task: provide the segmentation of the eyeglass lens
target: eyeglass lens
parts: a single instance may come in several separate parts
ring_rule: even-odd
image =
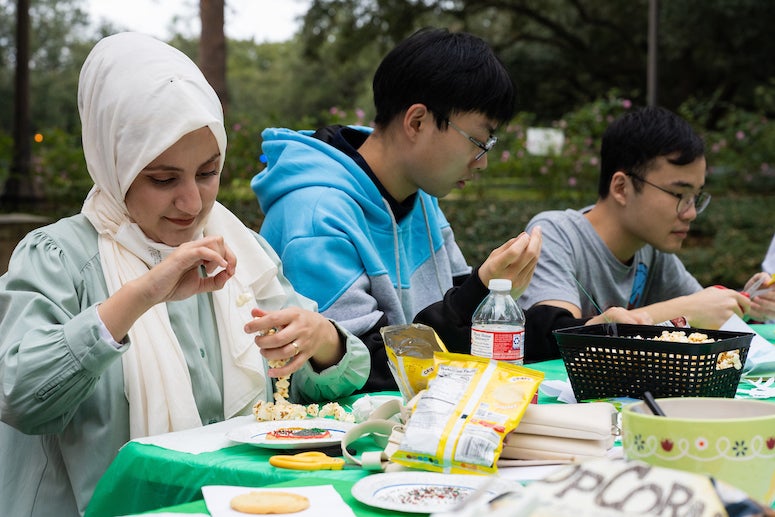
[[[703,191],[695,195],[685,195],[680,198],[677,207],[677,212],[680,214],[686,212],[693,205],[697,213],[698,214],[702,212],[708,205],[711,199],[711,195],[707,192]]]
[[[491,134],[486,142],[482,142],[469,134],[451,121],[451,120],[447,120],[447,124],[457,131],[459,133],[466,138],[481,150],[476,156],[474,160],[478,160],[491,149],[497,141],[497,137],[492,135]]]

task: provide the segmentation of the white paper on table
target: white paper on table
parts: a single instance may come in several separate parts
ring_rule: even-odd
[[[154,445],[167,449],[194,454],[215,451],[238,444],[227,438],[226,433],[230,430],[256,421],[254,416],[249,415],[232,418],[221,422],[187,430],[167,433],[148,437],[139,438],[131,441],[138,443]]]
[[[775,346],[759,334],[738,316],[734,314],[720,327],[720,330],[740,332],[745,332],[754,333],[743,370],[743,374],[748,376],[765,375],[772,375],[775,370]]]
[[[547,396],[557,398],[559,402],[568,403],[576,403],[577,401],[571,385],[569,381],[551,380],[545,380],[539,385],[539,390]]]
[[[152,517],[181,517],[182,513],[172,512],[163,512],[159,513],[154,513]],[[192,514],[186,513],[184,517],[211,517],[207,514],[198,513]],[[119,516],[120,517],[146,517],[148,516],[147,512],[142,514],[135,514]]]
[[[338,492],[330,485],[299,487],[288,487],[258,488],[239,486],[209,485],[201,488],[209,512],[212,517],[244,517],[245,513],[235,511],[231,509],[230,502],[235,496],[255,491],[260,492],[288,492],[302,495],[308,498],[310,502],[309,508],[300,512],[293,513],[293,517],[355,517],[354,512],[344,501]]]

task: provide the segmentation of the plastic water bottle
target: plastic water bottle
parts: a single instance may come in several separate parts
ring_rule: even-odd
[[[472,317],[471,340],[471,354],[478,356],[507,361],[514,364],[523,364],[524,346],[525,319],[524,314],[510,293],[512,284],[510,279],[490,279],[488,286],[490,292],[477,308]]]

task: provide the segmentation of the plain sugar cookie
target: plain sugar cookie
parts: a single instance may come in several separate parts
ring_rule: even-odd
[[[307,509],[310,505],[309,499],[302,495],[294,493],[277,491],[252,491],[252,492],[241,494],[232,498],[230,504],[231,508],[239,512],[250,514],[286,514],[299,512]]]

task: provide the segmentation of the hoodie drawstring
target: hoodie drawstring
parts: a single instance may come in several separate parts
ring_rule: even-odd
[[[393,233],[394,255],[396,274],[396,279],[397,285],[396,289],[398,298],[403,314],[407,315],[403,304],[402,291],[401,275],[400,258],[399,241],[397,227],[397,222],[388,201],[382,198],[383,203],[385,206],[391,220]]]
[[[445,292],[441,279],[435,251],[433,247],[433,243],[429,220],[425,203],[423,197],[420,197],[420,201],[423,213],[428,240],[429,247],[434,266],[435,274],[442,299],[444,298]]]
[[[388,201],[382,198],[383,203],[391,219],[393,233],[394,255],[396,274],[396,280],[397,284],[396,291],[403,312],[406,316],[406,313],[403,302],[403,292],[401,280],[401,274],[399,240],[396,220]],[[428,240],[430,255],[433,261],[435,275],[442,300],[445,292],[441,278],[433,243],[429,220],[426,205],[423,198],[420,196],[420,202],[423,214]]]

